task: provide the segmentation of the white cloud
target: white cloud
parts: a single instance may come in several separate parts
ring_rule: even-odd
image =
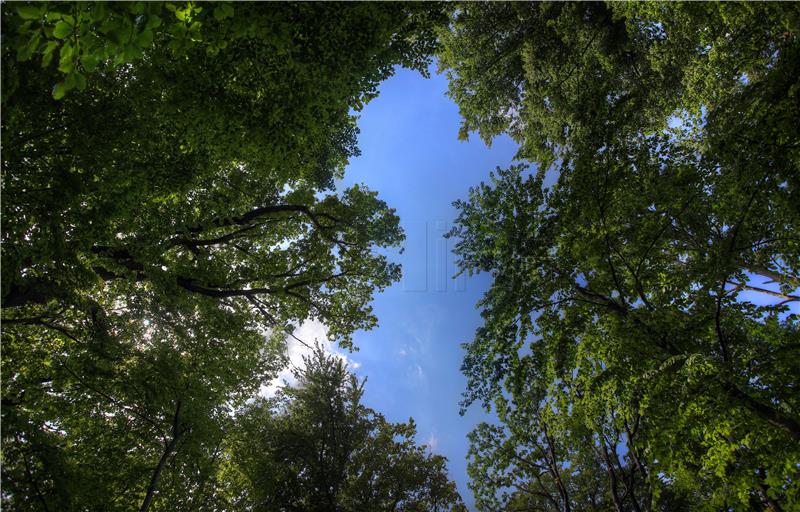
[[[434,433],[431,433],[426,440],[424,444],[428,447],[431,452],[435,451],[438,447],[438,439]]]
[[[427,378],[424,370],[421,364],[415,363],[408,366],[406,372],[407,376],[411,382],[418,386],[427,386]]]
[[[328,337],[328,329],[321,321],[313,319],[305,321],[293,331],[293,335],[286,335],[286,352],[289,362],[288,366],[281,371],[276,378],[261,387],[260,394],[269,397],[273,396],[281,385],[296,386],[297,380],[292,372],[292,368],[302,368],[304,364],[303,358],[310,355],[314,346],[318,343],[326,353],[336,356],[345,361],[351,370],[359,368],[361,364],[347,357],[347,355],[336,350]]]

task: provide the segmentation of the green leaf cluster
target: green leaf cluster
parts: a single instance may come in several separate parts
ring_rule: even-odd
[[[358,154],[353,108],[376,96],[378,84],[401,65],[426,72],[442,13],[438,5],[196,3],[132,2],[2,3],[2,363],[3,507],[12,510],[171,510],[177,502],[186,510],[223,509],[228,502],[219,489],[219,473],[234,412],[283,366],[286,332],[309,318],[325,322],[332,340],[351,348],[353,332],[377,325],[370,306],[373,294],[399,279],[401,269],[386,256],[404,237],[394,210],[363,185],[338,191],[334,185],[349,159]]]
[[[463,369],[469,380],[464,406],[477,400],[498,410],[502,426],[481,426],[473,436],[472,481],[485,510],[507,507],[579,510],[594,504],[601,509],[791,510],[798,507],[800,332],[796,307],[800,299],[800,134],[796,120],[800,117],[800,12],[796,4],[699,3],[466,3],[454,9],[450,27],[442,30],[440,65],[450,78],[450,94],[463,113],[462,137],[474,131],[487,141],[506,133],[520,144],[520,164],[494,173],[489,182],[472,189],[468,199],[455,203],[460,212],[454,235],[463,273],[489,272],[494,282],[480,303],[484,322],[466,349]]]

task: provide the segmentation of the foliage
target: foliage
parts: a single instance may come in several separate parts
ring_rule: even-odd
[[[369,305],[373,293],[398,279],[400,270],[380,249],[396,247],[404,238],[394,211],[363,185],[337,191],[334,186],[349,158],[357,154],[354,110],[375,96],[378,84],[399,64],[425,72],[440,15],[438,5],[196,3],[68,3],[2,4],[2,104],[3,506],[15,510],[153,509],[181,501],[187,509],[205,509],[224,436],[230,423],[230,410],[241,405],[282,363],[282,332],[310,317],[324,321],[334,339],[349,348],[353,331],[376,325]]]
[[[543,405],[530,397],[518,397],[513,405],[499,398],[497,406],[500,425],[481,423],[470,435],[470,485],[475,493],[477,506],[482,510],[685,510],[691,502],[673,495],[670,488],[658,479],[652,479],[641,461],[642,449],[637,445],[640,423],[629,424],[614,408],[606,411],[589,410],[597,401],[586,400],[572,406],[570,415],[558,414],[558,408],[570,398],[566,395]],[[653,503],[650,488],[654,484],[659,492],[658,503]],[[504,493],[498,493],[498,489],[509,489]]]
[[[498,406],[503,426],[480,426],[473,436],[472,482],[489,510],[504,493],[522,509],[537,500],[550,502],[545,508],[565,510],[576,493],[585,508],[592,488],[617,510],[673,507],[683,499],[699,510],[787,510],[798,507],[800,412],[797,389],[800,364],[797,306],[800,281],[800,134],[798,130],[800,79],[800,11],[795,4],[587,3],[490,3],[460,5],[454,12],[451,28],[442,34],[441,66],[451,78],[450,93],[463,113],[462,137],[475,130],[487,141],[504,132],[520,143],[519,157],[535,164],[534,173],[524,163],[498,172],[457,203],[460,213],[454,234],[462,272],[490,272],[494,283],[481,302],[484,323],[468,346],[463,368],[470,382],[464,405],[477,400]],[[538,464],[562,460],[566,489],[578,475],[590,482],[606,473],[604,484],[584,484],[563,499],[551,474],[542,488],[534,475],[509,459],[514,453]],[[599,457],[610,439],[623,446],[620,462]],[[480,473],[503,472],[511,466],[515,479],[495,482],[481,480]],[[544,429],[550,429],[557,455],[542,459]],[[523,498],[526,487],[553,497]],[[624,429],[638,424],[635,437]],[[639,483],[622,486],[635,475]]]
[[[320,8],[300,4],[269,10],[241,3],[223,2],[206,5],[196,2],[156,2],[135,1],[122,3],[92,2],[15,3],[6,14],[12,17],[12,47],[17,61],[39,61],[44,69],[56,64],[60,81],[50,84],[54,99],[61,99],[72,89],[85,90],[88,80],[99,68],[120,69],[131,63],[152,59],[154,49],[168,50],[166,55],[174,59],[194,59],[200,50],[210,57],[230,55],[229,47],[256,40],[277,57],[299,61],[290,63],[297,71],[317,72],[304,68],[301,48],[310,44],[327,58],[316,61],[332,69],[345,65],[354,65],[350,54],[316,42],[352,37],[346,30],[356,28],[352,23],[365,23],[357,27],[361,45],[391,37],[390,45],[370,47],[375,73],[387,76],[395,63],[425,72],[434,43],[431,21],[440,16],[438,8],[395,9],[390,7],[377,10],[373,7],[350,8],[347,14],[324,24],[312,17],[336,13],[337,7]],[[376,82],[360,92],[372,97],[376,94]],[[369,77],[353,76],[355,80],[371,81]],[[391,25],[400,21],[403,27]],[[310,33],[301,29],[315,28]]]
[[[206,486],[230,419],[229,407],[250,397],[280,366],[283,344],[278,336],[266,344],[262,332],[249,323],[236,324],[237,317],[205,319],[187,317],[156,304],[134,305],[103,320],[109,328],[107,334],[62,327],[75,318],[40,321],[49,329],[4,324],[3,357],[4,384],[3,405],[3,467],[4,507],[14,510],[78,510],[88,506],[110,510],[131,510],[140,506],[155,473],[161,497],[176,494],[181,502],[189,495],[179,487]],[[140,315],[147,313],[152,320],[149,326],[141,324]],[[236,342],[236,351],[232,356],[230,344]],[[232,340],[230,330],[238,332]]]
[[[250,405],[238,416],[239,423],[231,445],[230,474],[238,475],[242,487],[235,492],[237,509],[258,511],[301,510],[359,511],[429,511],[461,509],[461,501],[453,483],[447,477],[444,457],[428,453],[414,442],[416,431],[413,421],[395,424],[387,422],[384,417],[361,403],[364,384],[347,371],[344,361],[339,357],[325,354],[318,346],[312,355],[304,360],[304,369],[294,371],[299,384],[296,388],[284,386],[273,399],[261,399]]]

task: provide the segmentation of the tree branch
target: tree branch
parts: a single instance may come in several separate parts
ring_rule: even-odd
[[[789,302],[800,301],[800,296],[785,294],[767,289],[759,287],[753,286],[747,284],[730,281],[730,283],[734,285],[734,288],[728,291],[727,294],[741,289],[753,291],[765,294],[784,299],[784,303]]]
[[[144,499],[139,512],[147,512],[154,497],[159,479],[164,466],[175,448],[179,439],[186,431],[179,428],[180,424],[180,416],[182,408],[182,401],[178,400],[173,418],[172,437],[169,442],[166,443],[165,448],[153,473]]]
[[[732,383],[726,383],[724,387],[729,396],[747,409],[754,413],[763,420],[787,432],[796,440],[800,440],[800,422],[750,396]]]
[[[760,265],[754,264],[748,264],[745,268],[748,272],[770,278],[772,281],[789,285],[795,287],[795,288],[800,287],[800,277],[790,274],[786,274],[777,272]]]
[[[340,223],[339,219],[329,214],[314,212],[308,207],[304,205],[298,205],[284,204],[266,206],[254,209],[240,216],[211,220],[211,227],[244,226],[259,218],[269,215],[288,212],[300,213],[308,217],[317,227],[326,229],[332,226],[324,226],[319,222],[319,218],[325,218],[335,223]],[[194,226],[187,229],[189,233],[196,234],[201,233],[209,228],[202,226]]]

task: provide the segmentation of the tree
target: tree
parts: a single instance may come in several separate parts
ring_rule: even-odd
[[[232,24],[229,44],[211,53],[202,39],[192,38],[188,49],[177,51],[168,29],[155,30],[155,38],[139,59],[102,61],[89,70],[83,92],[75,89],[58,102],[47,93],[63,73],[51,62],[43,68],[20,49],[28,38],[45,41],[51,23],[62,23],[65,16],[91,16],[97,26],[72,45],[90,49],[97,39],[112,38],[104,30],[126,16],[139,24],[174,4],[56,4],[47,6],[6,6],[4,34],[11,44],[4,45],[4,184],[7,195],[20,199],[4,203],[4,236],[10,241],[4,254],[3,297],[6,308],[42,304],[97,285],[97,281],[136,281],[156,288],[173,287],[165,292],[222,298],[264,298],[272,307],[278,294],[283,305],[272,310],[276,319],[302,316],[302,309],[329,316],[334,336],[346,342],[349,329],[375,322],[368,314],[359,315],[365,292],[335,295],[338,283],[381,287],[397,277],[397,269],[364,251],[373,245],[397,245],[400,234],[393,212],[362,187],[336,195],[326,194],[350,157],[356,154],[354,119],[348,110],[373,96],[378,83],[390,75],[396,62],[422,69],[432,36],[426,30],[426,17],[434,8],[285,5],[274,9],[242,4],[234,17],[220,21],[201,14],[196,22],[219,34],[219,24]],[[356,315],[347,329],[336,320],[347,314]],[[332,40],[351,49],[346,54],[333,49]],[[172,17],[184,22],[180,9]],[[331,290],[319,293],[324,283]]]
[[[491,4],[464,4],[454,11],[451,29],[444,34],[440,62],[451,78],[450,93],[463,113],[462,137],[475,130],[486,140],[505,132],[520,143],[519,158],[536,166],[530,173],[526,162],[498,172],[456,204],[460,210],[455,235],[462,272],[491,272],[494,282],[481,303],[484,324],[468,347],[463,369],[470,380],[465,405],[480,399],[487,406],[507,395],[525,415],[549,408],[558,419],[559,444],[572,447],[583,430],[590,432],[581,449],[588,453],[601,449],[602,418],[613,412],[613,427],[628,436],[623,426],[638,424],[635,452],[647,477],[646,494],[663,507],[665,487],[699,507],[788,510],[798,504],[797,442],[800,430],[798,322],[790,307],[800,301],[799,185],[800,151],[796,94],[799,79],[798,8],[790,4]],[[486,444],[476,440],[476,464],[504,467],[499,450],[487,458]],[[631,501],[616,508],[636,510]]]
[[[663,470],[661,465],[645,458],[647,452],[642,417],[637,415],[629,422],[627,403],[619,403],[620,395],[607,387],[588,394],[583,386],[595,384],[597,376],[563,384],[546,396],[530,395],[531,389],[515,390],[512,401],[498,397],[495,402],[499,424],[480,423],[470,434],[469,474],[479,510],[551,510],[564,512],[586,510],[642,511],[647,510],[685,510],[705,498],[698,493],[676,492],[667,480],[653,475]],[[567,415],[560,411],[567,407]]]
[[[14,510],[130,509],[151,510],[180,501],[199,510],[208,504],[196,499],[215,476],[231,408],[239,407],[281,364],[281,344],[288,329],[309,317],[323,320],[332,337],[349,348],[353,331],[376,325],[369,306],[373,292],[399,279],[400,268],[375,249],[396,247],[404,238],[394,211],[363,185],[336,191],[334,184],[350,157],[357,155],[355,117],[350,113],[376,95],[377,86],[399,64],[425,72],[440,14],[437,5],[305,4],[84,3],[2,4],[2,122],[3,506]]]
[[[248,406],[237,416],[238,426],[230,444],[229,480],[240,485],[233,494],[237,509],[258,511],[301,510],[357,511],[414,511],[461,510],[462,505],[454,484],[447,477],[444,457],[427,453],[426,448],[415,444],[416,429],[413,421],[395,424],[387,422],[383,415],[361,404],[364,383],[348,372],[344,361],[339,357],[326,354],[318,345],[312,355],[304,359],[305,368],[293,370],[298,382],[297,387],[283,386],[273,399],[261,399]]]

